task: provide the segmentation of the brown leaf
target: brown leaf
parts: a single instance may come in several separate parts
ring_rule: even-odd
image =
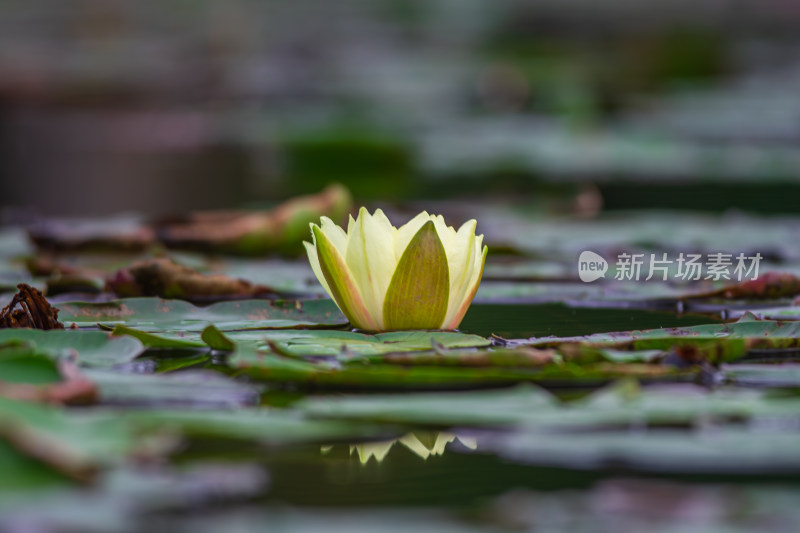
[[[64,329],[63,324],[58,321],[58,309],[50,305],[40,291],[26,284],[18,284],[19,292],[15,294],[10,303],[0,311],[0,328],[28,328],[48,330],[53,329]]]
[[[150,296],[208,301],[273,295],[275,291],[271,288],[221,274],[206,275],[165,258],[158,258],[141,261],[120,270],[107,279],[105,288],[121,297]]]
[[[339,185],[331,185],[318,194],[293,198],[269,211],[211,211],[194,213],[182,219],[161,222],[157,227],[158,237],[167,247],[192,249],[209,252],[220,252],[247,255],[257,255],[275,251],[296,252],[302,249],[301,242],[309,237],[309,222],[318,222],[321,216],[327,216],[338,222],[351,210],[352,202],[349,190]]]
[[[774,299],[784,297],[790,297],[800,293],[800,278],[791,273],[781,272],[767,272],[755,279],[728,285],[718,290],[689,295],[686,299],[714,298],[737,299]]]

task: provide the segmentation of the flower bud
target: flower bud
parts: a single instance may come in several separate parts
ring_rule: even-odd
[[[482,235],[475,236],[476,220],[467,221],[458,231],[445,224],[443,217],[422,212],[400,228],[395,228],[379,208],[372,216],[363,206],[355,220],[350,216],[347,232],[324,216],[319,225],[311,224],[312,242],[304,242],[313,271],[322,285],[354,327],[370,331],[421,329],[456,329],[461,322],[479,286],[487,251]]]

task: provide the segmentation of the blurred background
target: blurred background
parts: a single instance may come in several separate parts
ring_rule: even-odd
[[[800,6],[795,0],[650,0],[642,3],[619,0],[376,0],[260,2],[246,0],[169,2],[105,0],[1,2],[0,9],[0,202],[5,222],[40,215],[105,215],[128,211],[159,215],[198,209],[253,206],[319,190],[332,181],[345,184],[360,201],[405,201],[413,198],[527,200],[553,197],[567,200],[553,205],[583,212],[643,207],[794,212],[800,185]]]

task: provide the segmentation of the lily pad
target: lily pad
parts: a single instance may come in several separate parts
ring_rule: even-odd
[[[12,342],[5,345],[0,345],[0,397],[19,400],[55,404],[75,404],[82,405],[94,403],[97,395],[96,387],[79,371],[72,358],[63,357],[57,360],[49,354],[38,351],[30,344]]]
[[[0,346],[0,395],[2,391],[2,383],[29,384],[46,384],[58,382],[61,378],[55,361],[48,354],[39,352],[29,343],[11,342]]]
[[[191,350],[208,348],[202,340],[196,338],[197,335],[191,333],[187,334],[180,332],[173,332],[151,333],[127,326],[118,323],[113,329],[111,333],[115,336],[130,336],[140,340],[145,347],[156,349],[184,349]]]
[[[35,490],[52,489],[58,487],[68,486],[72,481],[69,477],[55,468],[51,468],[48,464],[28,455],[17,449],[4,439],[0,439],[0,470],[4,473],[0,478],[0,496],[6,497]]]
[[[800,321],[800,306],[790,305],[789,306],[773,307],[748,310],[749,311],[733,311],[732,315],[742,315],[746,313],[749,313],[760,319],[769,320],[793,321],[795,320]]]
[[[624,381],[617,385],[602,389],[580,400],[564,403],[541,389],[528,385],[500,391],[479,391],[421,394],[412,396],[382,395],[306,399],[295,406],[314,416],[339,419],[447,426],[481,426],[514,425],[550,434],[556,431],[574,432],[615,428],[633,428],[690,426],[708,422],[731,423],[742,420],[781,419],[791,420],[800,415],[800,397],[775,397],[761,392],[741,389],[727,389],[712,393],[700,387],[686,384],[641,389],[632,381]]]
[[[675,328],[665,328],[619,332],[601,333],[579,337],[551,337],[533,338],[521,343],[528,343],[533,346],[557,348],[560,352],[569,351],[574,357],[591,356],[599,351],[611,349],[633,351],[667,350],[675,348],[685,351],[685,357],[690,360],[703,359],[713,362],[732,361],[740,359],[753,349],[782,349],[800,346],[800,322],[785,322],[761,320],[754,320],[749,314],[736,322],[727,324],[713,324]]]
[[[84,374],[99,388],[99,399],[102,404],[133,406],[149,406],[161,408],[181,406],[187,408],[232,408],[258,404],[260,400],[260,393],[257,386],[240,382],[210,370],[188,370],[180,372],[163,374],[136,374],[122,373],[108,370],[92,369]]]
[[[766,474],[792,476],[800,472],[800,450],[797,446],[799,435],[795,432],[759,431],[732,428],[722,430],[690,432],[663,430],[647,432],[613,431],[596,431],[586,434],[544,434],[537,432],[522,432],[498,438],[493,444],[479,443],[498,451],[506,458],[523,463],[574,469],[626,470],[678,474],[725,474],[762,476]]]
[[[362,438],[377,435],[384,431],[381,427],[369,424],[359,424],[340,421],[307,419],[297,414],[279,409],[260,407],[253,408],[219,409],[198,411],[167,409],[128,411],[120,415],[128,424],[146,431],[158,431],[171,430],[190,439],[201,439],[205,438],[253,441],[272,445],[305,442],[325,442],[344,439]]]
[[[800,364],[794,363],[786,363],[782,364],[746,364],[724,365],[722,370],[726,380],[739,386],[760,387],[787,387],[796,388],[800,387]]]
[[[144,345],[138,340],[132,337],[115,337],[101,331],[49,330],[48,331],[28,329],[1,329],[0,334],[0,344],[12,342],[20,342],[28,344],[41,353],[45,353],[54,358],[60,355],[69,354],[77,354],[79,364],[90,366],[111,366],[116,364],[128,362],[144,352]]]
[[[73,414],[59,408],[0,398],[0,427],[6,428],[0,438],[25,455],[48,465],[53,469],[78,480],[90,480],[98,468],[118,463],[132,451],[136,442],[130,429],[116,417],[105,414]]]
[[[262,300],[249,300],[222,302],[205,307],[199,307],[180,300],[165,300],[158,298],[129,298],[103,303],[70,302],[59,305],[60,311],[59,317],[65,324],[74,323],[79,327],[89,327],[97,325],[108,328],[120,324],[148,332],[179,331],[202,331],[209,323],[224,331],[259,329],[299,328],[308,327],[333,327],[346,325],[347,321],[331,300],[278,301]]]
[[[306,399],[294,405],[299,409],[315,417],[358,420],[367,420],[375,422],[445,426],[484,426],[499,426],[519,423],[527,413],[546,410],[551,411],[558,408],[558,399],[544,390],[529,384],[509,389],[489,391],[423,393],[411,395],[385,395],[330,397]]]
[[[245,347],[238,354],[249,357],[248,349],[262,350],[269,349],[270,343],[279,347],[282,352],[297,356],[334,356],[341,353],[359,355],[370,355],[412,351],[431,350],[435,347],[451,348],[484,347],[491,343],[488,339],[476,335],[447,331],[401,331],[382,333],[372,335],[347,331],[323,330],[294,330],[290,331],[250,332],[234,332],[225,334],[231,341]]]

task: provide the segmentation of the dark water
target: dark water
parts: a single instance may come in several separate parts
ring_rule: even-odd
[[[677,315],[671,312],[650,310],[583,307],[571,307],[557,303],[512,305],[504,304],[475,304],[471,306],[460,327],[461,331],[486,336],[493,334],[506,338],[521,338],[549,336],[572,336],[614,331],[668,327],[690,326],[721,321],[719,316],[696,314]]]

